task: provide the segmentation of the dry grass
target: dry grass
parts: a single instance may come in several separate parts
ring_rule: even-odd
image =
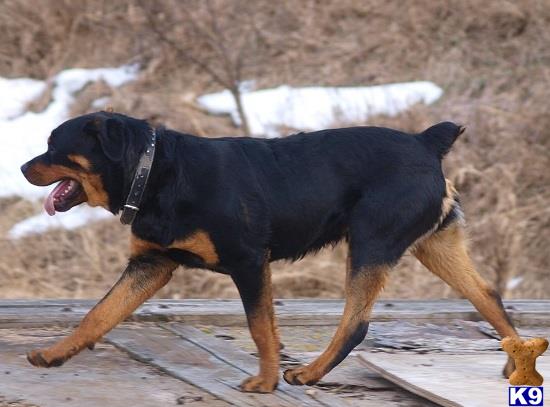
[[[404,4],[399,1],[304,1],[298,10],[292,0],[276,2],[260,1],[254,7],[263,43],[258,50],[264,63],[255,64],[252,74],[262,87],[286,83],[294,85],[363,85],[410,80],[432,80],[445,89],[444,99],[430,107],[420,106],[396,118],[376,117],[368,123],[418,131],[437,121],[449,119],[466,124],[467,130],[446,160],[447,173],[459,189],[468,219],[472,254],[481,271],[507,297],[548,298],[550,290],[550,153],[550,47],[550,4],[544,0],[479,2],[414,0]],[[73,108],[73,115],[88,111],[93,98],[108,95],[115,109],[204,136],[239,134],[227,119],[209,116],[192,106],[193,95],[217,89],[208,76],[155,42],[135,1],[108,2],[103,0],[73,1],[37,1],[7,1],[0,4],[0,75],[45,77],[67,66],[107,66],[133,61],[141,61],[144,71],[140,80],[115,91],[99,85],[84,90]],[[55,231],[14,242],[0,239],[0,297],[99,297],[109,288],[125,265],[128,232],[115,220],[91,225],[73,232]],[[345,248],[338,246],[334,252],[327,250],[295,264],[274,263],[275,295],[282,297],[320,296],[342,297]],[[455,295],[408,256],[394,272],[384,293],[385,297],[429,298]],[[182,270],[159,297],[233,297],[237,294],[228,277],[204,271]],[[0,201],[0,233],[4,233],[18,220],[41,210],[36,204],[15,198]],[[525,279],[512,292],[506,289],[507,282],[518,275]]]

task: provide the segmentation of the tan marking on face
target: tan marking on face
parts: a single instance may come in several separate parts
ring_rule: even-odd
[[[99,206],[109,209],[109,199],[102,182],[100,175],[55,164],[48,166],[40,163],[36,163],[28,171],[28,176],[32,183],[39,185],[48,185],[64,178],[71,178],[79,182],[82,186],[87,197],[86,202],[91,206]]]
[[[92,167],[91,163],[88,159],[83,156],[74,154],[76,155],[68,155],[68,159],[79,165],[83,168],[89,171]]]
[[[109,199],[107,194],[103,187],[103,183],[100,176],[97,174],[86,174],[81,177],[79,181],[84,188],[88,197],[87,205],[94,206],[100,206],[109,209]]]
[[[183,239],[177,240],[172,243],[168,248],[184,250],[192,253],[202,258],[204,262],[210,265],[215,265],[220,261],[215,247],[208,233],[202,230],[198,230],[189,236]]]

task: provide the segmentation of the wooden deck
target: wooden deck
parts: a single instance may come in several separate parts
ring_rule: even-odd
[[[24,356],[27,350],[52,343],[70,330],[93,305],[95,301],[53,300],[40,301],[0,300],[0,407],[127,406],[191,405],[198,406],[411,406],[506,405],[508,383],[499,376],[505,357],[493,331],[466,301],[456,300],[434,301],[380,301],[375,308],[368,336],[344,362],[314,387],[289,386],[281,380],[278,390],[270,395],[247,394],[238,391],[238,384],[247,376],[256,372],[257,362],[254,345],[248,332],[241,304],[239,300],[157,300],[146,303],[129,320],[108,334],[93,352],[86,350],[63,366],[55,369],[38,369],[29,365]],[[312,360],[324,349],[336,328],[343,306],[342,300],[277,300],[275,304],[284,348],[281,352],[284,368]],[[524,336],[550,336],[550,301],[509,301],[504,304]],[[544,377],[550,378],[550,356],[539,357],[538,367]]]

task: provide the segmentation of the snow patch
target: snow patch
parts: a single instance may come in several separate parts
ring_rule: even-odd
[[[27,104],[41,95],[46,90],[46,82],[27,78],[12,79],[0,78],[0,93],[2,96],[0,99],[0,120],[9,120],[14,118],[23,113]]]
[[[508,290],[512,290],[516,288],[520,285],[523,280],[523,277],[514,277],[507,282],[507,286],[506,284]]]
[[[104,109],[107,107],[110,100],[110,98],[108,97],[101,97],[92,101],[91,106],[92,107],[96,109]]]
[[[74,229],[83,226],[89,222],[110,218],[113,214],[101,208],[95,208],[84,206],[78,206],[73,208],[69,211],[55,216],[50,216],[46,213],[42,213],[24,220],[14,225],[8,232],[8,236],[13,239],[18,239],[29,235],[42,233],[47,230],[55,228]]]
[[[245,91],[242,95],[243,108],[248,119],[251,132],[255,136],[280,137],[279,128],[283,126],[303,130],[317,130],[332,126],[336,123],[365,123],[369,117],[382,114],[394,116],[418,103],[432,104],[442,96],[443,90],[432,82],[420,81],[364,87],[313,87],[295,88],[288,86],[252,91]],[[221,92],[203,95],[197,98],[198,104],[213,114],[229,114],[236,125],[241,125],[233,97],[227,89]]]
[[[0,78],[0,137],[2,137],[2,160],[0,160],[0,197],[21,196],[30,199],[40,199],[47,195],[54,186],[47,188],[34,186],[27,182],[20,171],[20,166],[30,159],[46,151],[46,141],[52,130],[69,118],[70,107],[74,100],[76,93],[82,90],[87,84],[102,80],[112,87],[118,87],[137,78],[138,72],[138,65],[130,65],[115,68],[81,69],[66,69],[49,80],[52,85],[52,100],[44,111],[37,113],[25,111],[26,105],[44,92],[48,82],[29,79],[10,79]],[[20,237],[32,233],[39,233],[53,227],[59,227],[71,229],[82,225],[89,221],[106,218],[110,214],[102,209],[81,206],[51,218],[45,214],[29,218],[15,225],[9,232],[9,237]]]
[[[69,69],[61,72],[52,79],[53,85],[52,100],[45,110],[39,113],[29,112],[22,113],[13,118],[13,114],[22,110],[27,102],[40,95],[39,88],[44,90],[47,82],[35,81],[27,82],[29,89],[24,91],[24,83],[12,80],[4,83],[4,90],[10,95],[20,92],[21,96],[18,103],[13,102],[10,107],[0,113],[0,137],[2,137],[2,149],[3,155],[0,161],[0,179],[2,187],[0,191],[0,197],[17,195],[29,198],[39,198],[45,196],[49,192],[48,188],[38,187],[29,184],[22,175],[19,168],[23,163],[45,151],[47,139],[52,130],[69,118],[70,107],[74,100],[75,94],[91,82],[102,80],[112,86],[119,86],[136,78],[138,69],[136,65],[117,68],[82,69]],[[5,98],[3,93],[1,100]]]

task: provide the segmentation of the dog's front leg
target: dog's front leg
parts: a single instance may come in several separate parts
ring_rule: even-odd
[[[240,294],[244,306],[251,335],[258,349],[260,360],[259,374],[245,379],[240,386],[243,391],[250,392],[268,393],[273,391],[277,386],[279,378],[279,352],[280,344],[275,323],[272,297],[271,274],[268,261],[257,267],[244,267],[231,274]]]
[[[140,305],[168,282],[177,264],[166,258],[156,255],[152,256],[140,256],[130,259],[129,264],[119,280],[109,292],[85,317],[71,335],[67,337],[50,347],[32,351],[27,356],[29,362],[35,366],[46,367],[59,366],[86,347],[92,349],[95,343],[99,340],[108,332],[127,317]]]

